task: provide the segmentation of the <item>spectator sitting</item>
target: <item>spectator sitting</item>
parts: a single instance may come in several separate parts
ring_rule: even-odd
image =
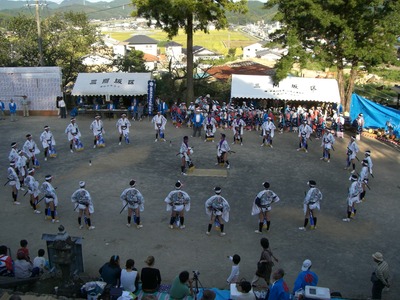
[[[153,256],[149,256],[146,260],[147,267],[142,268],[140,278],[141,276],[142,286],[142,290],[147,293],[152,293],[157,292],[161,283],[161,277],[159,269],[155,268],[154,269],[154,264],[155,260]]]
[[[174,279],[169,293],[171,299],[182,299],[189,295],[191,296],[193,295],[192,286],[192,282],[193,282],[189,277],[189,272],[187,271],[183,271]],[[189,285],[186,284],[188,283]]]
[[[17,253],[17,259],[14,263],[14,267],[15,277],[18,278],[23,279],[33,277],[38,275],[39,273],[39,268],[35,267],[35,269],[32,264],[33,263],[28,262],[26,258],[26,256],[24,252],[21,251]]]
[[[138,272],[136,268],[134,268],[134,263],[135,263],[133,259],[128,259],[126,262],[126,269],[121,270],[121,276],[120,278],[121,286],[125,291],[134,292],[138,289],[139,276]]]
[[[38,256],[34,258],[33,263],[33,267],[37,267],[39,268],[39,272],[42,273],[47,269],[48,269],[48,263],[45,257],[44,258],[45,253],[45,250],[43,249],[39,249],[38,252]]]
[[[13,271],[13,263],[11,257],[7,255],[8,250],[7,246],[3,245],[1,245],[0,248],[0,276],[14,276]]]
[[[216,297],[216,293],[214,291],[210,290],[204,290],[203,293],[201,300],[214,300]]]
[[[110,261],[106,263],[99,269],[99,273],[100,273],[102,279],[108,284],[119,287],[119,282],[121,275],[121,269],[119,263],[119,257],[118,255],[115,255],[111,256]]]
[[[284,275],[285,274],[283,269],[277,269],[273,274],[272,279],[273,277],[273,282],[270,288],[268,299],[269,300],[289,300],[290,298],[290,294],[289,289],[286,283],[283,279]]]
[[[317,286],[318,282],[318,277],[314,272],[310,271],[312,264],[311,260],[307,259],[303,262],[301,269],[301,272],[299,273],[295,282],[293,290],[293,294],[302,289],[304,291],[306,285],[311,286]],[[302,298],[305,299],[309,299],[307,298]]]
[[[254,292],[252,291],[252,287],[250,282],[244,280],[237,284],[237,289],[240,294],[236,297],[234,298],[237,300],[256,300],[256,298]]]
[[[21,247],[22,248],[18,249],[17,253],[20,252],[24,252],[26,259],[28,262],[32,262],[31,261],[29,253],[29,249],[27,248],[28,242],[28,241],[24,239],[20,241],[20,245]]]

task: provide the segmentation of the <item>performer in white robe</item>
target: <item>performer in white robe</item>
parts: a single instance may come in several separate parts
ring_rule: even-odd
[[[314,180],[310,180],[307,184],[308,184],[310,188],[306,194],[304,201],[303,208],[305,217],[304,221],[304,225],[301,227],[299,227],[299,229],[305,231],[308,224],[308,218],[310,218],[311,228],[312,229],[316,229],[317,219],[316,214],[316,210],[320,210],[320,202],[322,199],[322,194],[319,189],[314,186],[316,186],[316,182]]]
[[[53,153],[55,153],[54,147],[56,144],[54,137],[51,131],[50,132],[50,127],[46,125],[45,127],[44,125],[44,130],[40,136],[40,140],[42,144],[44,151],[44,160],[47,161],[47,157],[49,153],[49,149],[51,151],[50,155]]]
[[[242,118],[241,120],[241,115],[239,114],[237,114],[235,119],[233,120],[232,125],[232,129],[234,134],[233,137],[233,143],[231,144],[235,144],[236,140],[241,142],[240,143],[242,146],[243,144],[243,134],[244,128],[246,125]]]
[[[229,219],[230,207],[228,202],[225,198],[221,196],[221,187],[214,187],[215,195],[210,197],[205,203],[206,215],[210,216],[210,220],[206,234],[209,235],[213,224],[216,220],[219,224],[220,230],[220,236],[227,235],[224,231],[224,221],[228,223]]]
[[[81,134],[75,118],[71,118],[71,122],[66,128],[65,132],[70,143],[70,152],[73,153],[73,145],[75,145],[75,149],[78,150],[82,149],[80,148],[79,148],[81,144],[79,140],[79,139],[81,136]],[[82,148],[83,150],[83,146],[82,144]]]
[[[91,216],[94,212],[94,208],[92,199],[90,194],[85,188],[86,183],[84,181],[80,181],[79,184],[79,189],[78,189],[73,193],[71,197],[71,201],[75,204],[75,212],[78,208],[79,213],[78,218],[78,224],[80,229],[84,228],[83,227],[82,222],[82,217],[84,214],[85,218],[85,222],[89,230],[93,230],[96,227],[92,225],[91,220]]]
[[[362,201],[366,200],[364,199],[366,192],[366,188],[368,185],[369,177],[370,171],[369,173],[368,161],[367,159],[363,159],[362,163],[362,167],[360,171],[359,178],[358,180],[361,182],[363,189],[363,191],[360,196],[360,200]]]
[[[15,163],[16,171],[19,178],[20,184],[22,186],[24,185],[24,180],[27,175],[27,164],[28,160],[25,154],[22,150],[18,150],[18,155],[19,155]],[[23,190],[23,189],[21,186],[21,190]]]
[[[139,229],[143,227],[141,223],[140,216],[140,212],[144,211],[144,198],[139,190],[135,188],[136,182],[133,178],[130,182],[130,187],[124,190],[120,196],[123,206],[123,210],[128,208],[128,216],[127,218],[128,222],[126,225],[127,227],[131,227],[131,222],[132,216],[134,213],[134,222],[136,223],[136,227]]]
[[[230,169],[230,164],[228,160],[228,153],[230,150],[230,148],[228,143],[226,140],[226,136],[225,134],[221,134],[221,138],[217,146],[217,161],[216,165],[220,164],[224,165],[226,162],[227,168],[228,169]]]
[[[17,147],[17,143],[16,142],[12,142],[11,145],[11,149],[9,153],[8,160],[9,158],[9,162],[13,162],[12,161],[16,162],[19,156]]]
[[[213,143],[214,141],[214,137],[216,130],[217,123],[214,117],[210,114],[204,119],[203,124],[205,135],[205,140],[203,141],[211,140]]]
[[[30,196],[30,204],[36,214],[40,214],[40,212],[37,208],[38,197],[40,193],[39,184],[39,183],[34,177],[35,169],[31,167],[28,171],[28,175],[25,179],[24,182],[25,186],[28,188],[28,193]]]
[[[126,144],[130,144],[129,135],[131,124],[129,120],[126,116],[127,115],[123,113],[121,116],[121,118],[117,121],[116,126],[118,130],[119,134],[119,145],[121,145],[122,139],[122,137],[124,137]]]
[[[346,170],[350,168],[350,165],[352,165],[352,169],[351,173],[354,173],[355,171],[355,161],[358,151],[359,153],[359,148],[356,142],[356,138],[355,136],[351,136],[351,139],[347,147],[347,159],[346,166],[344,169]]]
[[[262,131],[263,140],[261,146],[264,146],[265,144],[273,148],[272,143],[272,142],[274,135],[274,131],[276,128],[271,118],[269,117],[268,117],[266,122],[263,123],[261,127]]]
[[[186,164],[188,165],[189,169],[194,167],[190,155],[194,154],[193,153],[193,149],[189,146],[188,141],[188,136],[184,136],[183,139],[180,149],[179,154],[181,158],[181,174],[186,176]]]
[[[330,131],[326,130],[322,138],[321,148],[322,146],[323,148],[323,154],[321,158],[319,159],[322,160],[327,161],[329,164],[331,156],[330,151],[333,147],[334,141],[335,143],[334,132],[335,134],[334,130]]]
[[[366,150],[365,153],[365,158],[363,159],[367,160],[368,164],[368,170],[369,172],[372,176],[373,178],[373,172],[372,167],[373,169],[373,163],[371,157],[371,152],[370,150]]]
[[[307,140],[309,139],[312,132],[312,128],[308,125],[307,120],[304,120],[302,124],[300,125],[298,130],[299,144],[297,151],[304,150],[307,154],[308,152],[308,145]]]
[[[184,220],[184,212],[190,210],[190,197],[187,192],[181,190],[183,184],[178,180],[175,185],[175,190],[170,192],[164,200],[167,205],[166,211],[171,211],[171,216],[169,226],[172,230],[174,228],[174,224],[179,217],[179,229],[185,229]]]
[[[154,123],[154,128],[156,131],[156,137],[155,142],[157,142],[159,138],[165,142],[165,126],[167,122],[167,119],[162,115],[160,111],[158,111],[156,115],[153,117],[151,122]]]
[[[11,186],[12,190],[12,197],[15,205],[19,205],[20,203],[18,200],[17,202],[18,192],[21,188],[19,179],[15,169],[15,163],[13,160],[11,163],[10,161],[10,166],[8,167],[7,172],[8,184]]]
[[[348,191],[347,204],[347,218],[341,219],[345,222],[350,222],[351,218],[351,216],[356,214],[355,204],[357,204],[361,202],[360,200],[360,196],[363,191],[362,183],[358,180],[358,176],[354,174],[352,174],[350,178],[348,179],[352,181]]]
[[[28,158],[28,163],[27,164],[29,169],[29,165],[30,161],[29,160],[31,160],[34,167],[39,165],[36,157],[36,155],[40,153],[40,151],[35,142],[32,138],[32,136],[31,134],[27,134],[26,136],[27,140],[25,142],[23,146],[23,150],[25,154]]]
[[[100,115],[96,115],[95,118],[95,120],[91,123],[90,128],[90,130],[92,130],[94,137],[94,143],[93,148],[96,148],[97,146],[102,147],[106,146],[105,145],[103,137],[104,133],[105,133],[104,128],[103,121],[99,118],[101,118]]]
[[[51,183],[53,177],[50,175],[46,175],[45,178],[45,182],[42,183],[41,188],[40,188],[42,193],[44,193],[44,198],[46,206],[45,211],[45,219],[47,219],[48,211],[50,210],[51,215],[52,223],[57,223],[60,221],[59,220],[55,218],[56,214],[56,209],[58,205],[58,198],[54,188]]]
[[[263,183],[264,190],[258,193],[253,203],[252,210],[252,215],[259,215],[259,228],[255,232],[261,234],[263,226],[265,221],[267,226],[267,231],[269,231],[271,222],[270,219],[271,204],[280,201],[280,199],[273,191],[269,189],[270,185],[267,181]]]

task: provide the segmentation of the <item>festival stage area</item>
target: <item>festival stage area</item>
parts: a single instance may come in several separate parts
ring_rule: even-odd
[[[381,251],[394,273],[394,283],[383,299],[395,299],[400,293],[400,287],[397,283],[400,261],[398,251],[400,247],[398,218],[400,214],[399,197],[400,154],[396,149],[364,136],[358,144],[360,148],[359,159],[363,159],[365,150],[371,150],[374,167],[374,177],[370,179],[365,202],[358,204],[357,217],[349,223],[342,221],[346,212],[346,201],[350,173],[344,169],[349,138],[337,139],[330,164],[319,160],[322,154],[321,141],[314,138],[309,144],[309,153],[297,152],[298,138],[296,133],[275,134],[273,148],[261,147],[260,131],[244,131],[243,146],[232,144],[232,130],[217,130],[215,143],[204,142],[204,138],[191,138],[191,129],[173,127],[169,118],[166,128],[166,142],[154,142],[155,136],[154,126],[147,120],[132,123],[129,145],[118,145],[118,135],[114,119],[104,119],[106,148],[93,149],[93,136],[88,127],[94,118],[88,115],[76,117],[85,150],[78,153],[70,153],[68,142],[64,131],[70,120],[53,117],[18,117],[18,122],[0,121],[1,140],[0,151],[1,178],[0,199],[2,206],[0,213],[1,228],[0,243],[10,247],[14,259],[21,239],[28,239],[31,258],[35,257],[38,249],[47,246],[41,238],[43,233],[56,234],[58,225],[63,224],[70,235],[83,237],[84,275],[97,277],[99,268],[115,254],[121,256],[121,268],[129,258],[135,259],[135,268],[141,269],[148,254],[156,258],[155,266],[160,269],[163,283],[168,284],[183,270],[200,272],[199,278],[203,287],[229,289],[226,281],[231,269],[231,263],[227,256],[237,253],[241,256],[240,277],[252,280],[261,251],[260,237],[269,238],[272,251],[279,261],[274,268],[284,268],[287,285],[292,288],[303,261],[307,258],[313,261],[312,270],[319,275],[319,286],[340,292],[346,298],[369,299],[371,288],[370,275],[374,268],[371,254]],[[43,203],[39,207],[43,214],[34,214],[28,203],[28,195],[23,197],[24,192],[19,193],[20,205],[13,205],[10,186],[5,186],[11,142],[17,141],[20,149],[30,132],[43,153],[39,138],[45,124],[49,126],[55,137],[58,157],[47,161],[39,154],[40,167],[34,176],[41,183],[46,175],[53,174],[59,200],[58,212],[60,223],[56,224],[44,220]],[[215,186],[220,186],[231,207],[230,220],[225,226],[226,236],[220,237],[219,232],[213,229],[210,236],[205,235],[209,219],[205,212],[204,202],[213,195]],[[191,197],[191,210],[185,214],[185,229],[169,229],[169,217],[164,200],[179,178],[183,183],[183,188]],[[264,181],[269,181],[271,188],[282,200],[272,205],[271,230],[260,235],[254,232],[258,225],[257,216],[251,216],[252,204]],[[125,211],[120,214],[122,203],[119,197],[133,177],[145,199],[145,209],[141,216],[143,228],[126,227],[127,215]],[[298,231],[298,227],[303,225],[303,200],[308,180],[315,180],[323,195],[317,230]],[[96,230],[79,230],[76,212],[70,198],[81,180],[86,181],[86,186],[94,201],[94,213],[91,220]],[[183,135],[189,135],[189,145],[194,147],[193,162],[196,168],[187,176],[181,176],[179,150]],[[231,170],[216,166],[216,147],[220,132],[225,132],[233,152],[229,156]],[[362,164],[357,163],[358,173]]]

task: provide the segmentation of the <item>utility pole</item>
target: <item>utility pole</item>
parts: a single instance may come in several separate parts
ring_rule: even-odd
[[[36,0],[36,17],[38,36],[38,41],[39,59],[39,65],[42,66],[44,65],[43,56],[42,38],[41,29],[40,19],[39,12],[39,0]]]

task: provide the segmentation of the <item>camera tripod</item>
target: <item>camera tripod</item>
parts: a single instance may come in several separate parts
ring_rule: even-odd
[[[198,275],[200,275],[201,274],[197,271],[193,271],[193,280],[195,284],[194,291],[195,292],[194,295],[194,300],[196,300],[198,299],[197,296],[199,292],[199,284],[200,286],[204,291],[204,288],[202,284],[199,279]]]

